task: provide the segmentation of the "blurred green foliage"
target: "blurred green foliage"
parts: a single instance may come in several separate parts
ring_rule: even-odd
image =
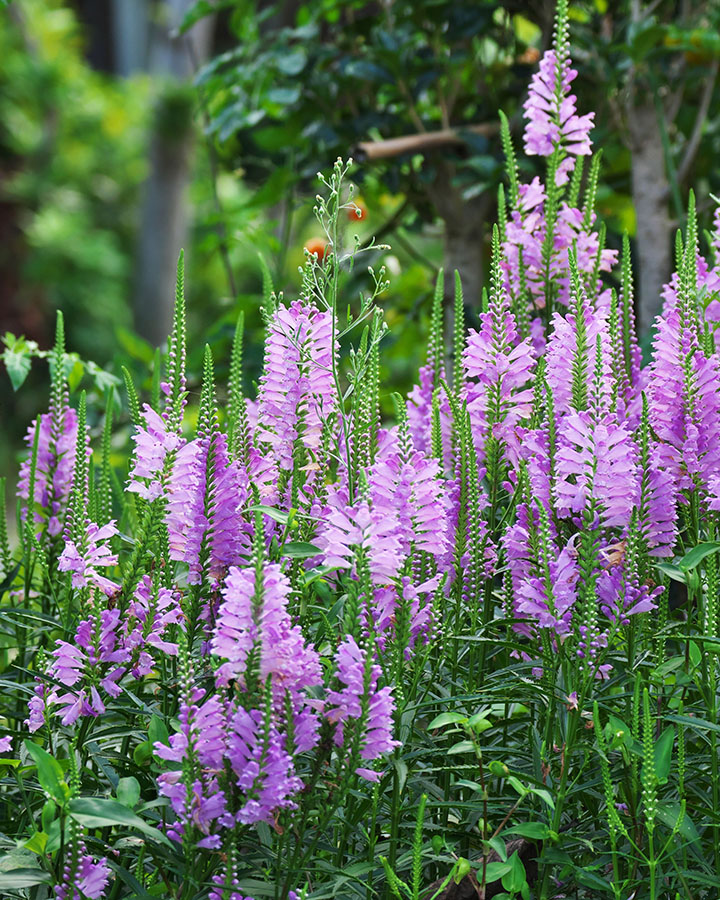
[[[4,209],[12,204],[17,213],[15,224],[21,235],[21,259],[4,259],[4,266],[19,265],[20,273],[15,309],[41,304],[52,326],[54,308],[64,309],[73,343],[82,354],[107,361],[114,352],[114,324],[129,323],[128,299],[137,195],[145,174],[144,133],[149,83],[144,79],[116,80],[92,71],[83,59],[83,37],[73,13],[57,0],[24,0],[2,14],[8,18],[0,32],[0,156],[2,168]]]

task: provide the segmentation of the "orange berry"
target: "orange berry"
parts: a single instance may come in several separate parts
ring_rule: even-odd
[[[304,246],[310,255],[314,255],[318,257],[319,261],[323,261],[329,250],[329,244],[323,239],[318,236],[307,241]]]

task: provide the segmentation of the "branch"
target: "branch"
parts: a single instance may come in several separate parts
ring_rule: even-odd
[[[446,129],[438,131],[403,136],[386,140],[360,142],[352,151],[352,158],[359,162],[372,161],[393,157],[407,153],[420,153],[441,147],[465,144],[464,132],[489,137],[499,133],[500,128],[499,123],[482,123],[464,128]]]

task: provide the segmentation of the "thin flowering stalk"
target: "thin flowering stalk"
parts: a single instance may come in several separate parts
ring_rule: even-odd
[[[178,258],[173,327],[168,346],[167,381],[159,385],[166,397],[164,416],[169,432],[178,434],[181,430],[183,414],[186,401],[186,379],[185,375],[186,337],[184,284],[184,251],[181,250]]]

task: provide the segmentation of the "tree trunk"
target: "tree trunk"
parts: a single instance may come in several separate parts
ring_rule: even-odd
[[[162,345],[170,330],[172,321],[176,264],[179,252],[187,243],[189,233],[186,191],[189,179],[194,140],[193,117],[195,95],[189,79],[195,67],[203,63],[208,56],[214,22],[212,17],[201,21],[186,35],[178,35],[177,29],[193,0],[165,0],[166,17],[162,27],[156,26],[152,30],[149,65],[152,72],[165,78],[166,84],[156,106],[150,152],[150,172],[145,187],[137,252],[134,302],[135,326],[139,333],[153,345]]]
[[[188,215],[185,194],[189,176],[193,141],[190,110],[184,125],[174,136],[164,127],[155,127],[150,154],[150,174],[145,187],[136,263],[135,326],[139,334],[153,346],[160,346],[169,334],[172,324],[176,265],[180,249],[185,246],[188,234]],[[163,97],[159,105],[163,107],[169,98]],[[156,115],[162,121],[163,111]]]
[[[636,242],[639,270],[635,275],[640,287],[637,300],[638,331],[642,333],[650,328],[662,305],[661,288],[670,278],[672,266],[671,224],[668,211],[668,199],[669,193],[661,135],[656,110],[650,102],[648,105],[631,107],[628,116],[632,155],[632,195],[637,221]]]

